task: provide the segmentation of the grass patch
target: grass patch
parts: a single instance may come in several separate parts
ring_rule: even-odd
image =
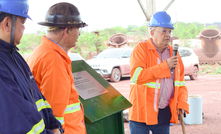
[[[219,74],[221,74],[221,67],[217,67],[219,68],[216,68],[216,72]]]
[[[199,74],[207,74],[212,75],[221,74],[221,69],[220,65],[200,65],[199,68]]]

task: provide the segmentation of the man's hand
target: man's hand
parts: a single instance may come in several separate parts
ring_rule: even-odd
[[[58,128],[56,129],[50,130],[55,134],[61,134],[60,130]]]
[[[185,117],[186,117],[185,112],[185,110],[183,109],[178,109],[177,112],[178,116],[180,112],[181,110],[181,112],[184,116]]]
[[[172,57],[171,57],[166,60],[168,65],[169,69],[177,67],[178,62],[178,58],[177,60],[178,56],[174,56]]]

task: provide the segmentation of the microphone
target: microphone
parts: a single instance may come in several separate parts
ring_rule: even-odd
[[[179,46],[178,44],[173,44],[173,56],[176,56],[177,54],[177,53]],[[171,72],[172,74],[175,68],[174,67],[171,69]]]

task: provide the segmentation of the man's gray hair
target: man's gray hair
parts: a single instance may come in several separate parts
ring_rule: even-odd
[[[151,30],[155,30],[156,28],[156,26],[152,26],[154,27],[149,27],[149,34],[152,39],[151,33],[150,35]]]
[[[150,30],[155,30],[156,26],[152,26],[154,27],[149,27]]]

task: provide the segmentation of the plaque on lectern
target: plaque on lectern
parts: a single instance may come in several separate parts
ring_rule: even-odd
[[[104,94],[108,92],[108,90],[106,89],[86,71],[85,70],[83,71],[72,73],[74,78],[74,83],[75,87],[77,90],[79,94],[84,100],[88,99]]]

